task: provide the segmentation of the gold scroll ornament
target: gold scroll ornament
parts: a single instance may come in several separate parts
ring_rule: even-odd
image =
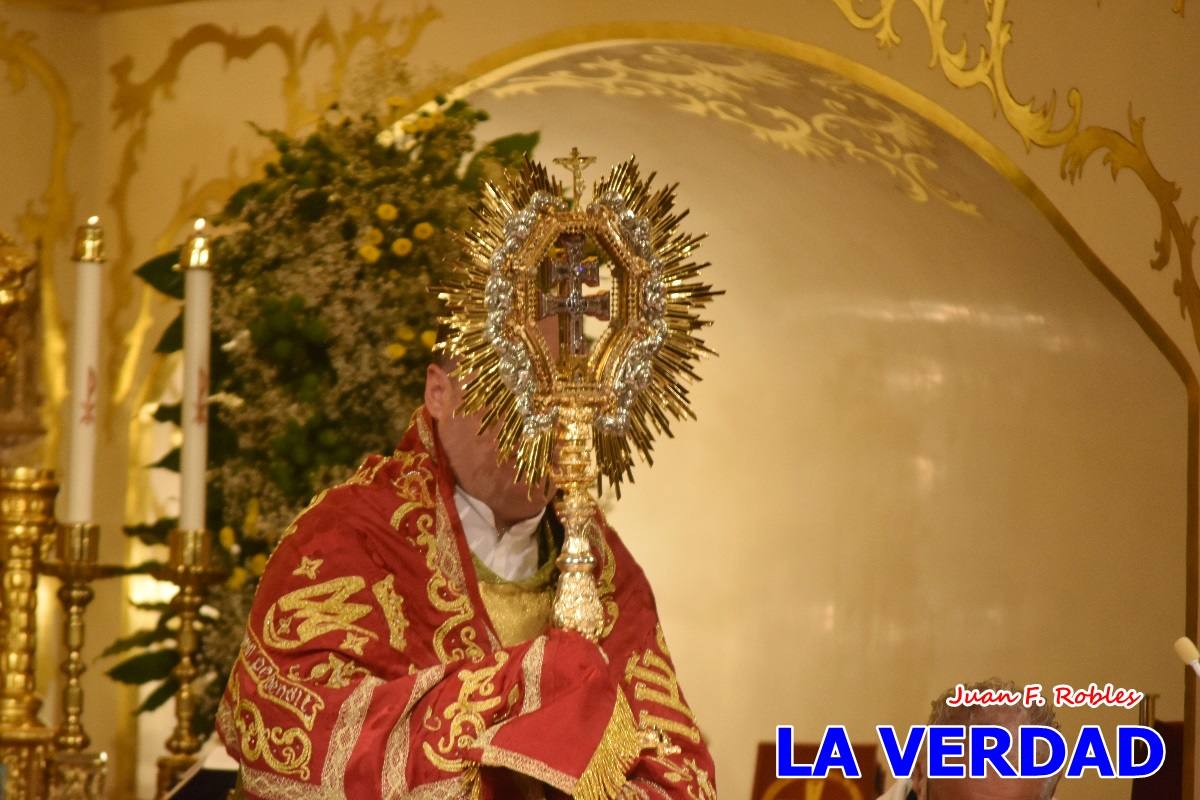
[[[669,418],[692,417],[685,381],[695,379],[693,364],[709,350],[695,332],[709,324],[698,315],[717,292],[698,278],[704,266],[691,259],[701,238],[679,230],[684,213],[674,211],[674,187],[652,188],[650,179],[641,179],[635,159],[619,165],[595,185],[592,200],[585,207],[583,170],[595,160],[573,148],[569,156],[554,161],[572,172],[572,195],[540,165],[532,162],[501,186],[486,184],[476,226],[464,238],[465,255],[440,293],[447,306],[445,351],[455,360],[465,396],[459,413],[483,412],[482,427],[497,426],[500,455],[516,459],[518,479],[537,485],[550,480],[561,492],[555,507],[565,530],[554,609],[554,624],[598,641],[606,632],[605,612],[597,591],[592,546],[601,540],[592,488],[632,479],[632,450],[647,459],[656,434],[670,434]],[[557,318],[558,341],[548,342],[537,329],[539,320]],[[593,342],[584,334],[585,317],[608,323]],[[606,291],[584,293],[607,277],[612,286]]]

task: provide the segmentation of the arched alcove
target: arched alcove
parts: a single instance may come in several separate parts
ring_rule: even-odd
[[[1183,718],[1184,685],[1168,645],[1184,629],[1191,596],[1185,553],[1195,534],[1188,516],[1195,381],[1179,352],[1043,196],[1000,152],[945,112],[869,70],[813,48],[756,48],[711,42],[643,39],[602,41],[537,53],[476,79],[461,90],[493,115],[482,134],[538,129],[542,161],[578,146],[606,166],[633,154],[679,188],[691,227],[711,234],[702,254],[715,263],[710,278],[729,293],[714,305],[710,342],[722,357],[704,364],[693,400],[700,421],[677,426],[677,439],[660,442],[654,468],[642,468],[610,516],[651,578],[682,686],[715,753],[721,794],[741,797],[750,787],[755,742],[772,739],[775,724],[795,724],[798,738],[815,741],[827,724],[845,724],[856,739],[871,740],[875,723],[923,723],[929,701],[953,683],[993,676],[1041,684],[1107,682],[1161,694],[1160,717]],[[1079,725],[1136,723],[1135,711],[1059,710],[1069,737]],[[1127,797],[1126,784],[1093,780],[1060,785],[1061,799]]]

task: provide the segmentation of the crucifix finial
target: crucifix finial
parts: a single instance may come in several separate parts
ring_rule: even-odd
[[[576,146],[572,148],[568,156],[553,159],[554,163],[571,171],[573,178],[573,190],[572,207],[577,207],[584,192],[585,186],[583,175],[584,170],[596,161],[596,157],[582,155]]]

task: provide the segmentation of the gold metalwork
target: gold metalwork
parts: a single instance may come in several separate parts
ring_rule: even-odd
[[[719,58],[705,59],[674,44],[654,44],[632,58],[610,53],[540,74],[525,73],[505,80],[489,91],[498,98],[556,89],[588,89],[609,96],[649,98],[676,111],[739,126],[761,141],[798,156],[828,162],[841,157],[875,166],[890,175],[909,198],[918,203],[940,200],[953,210],[972,216],[980,214],[977,205],[938,183],[931,177],[938,167],[924,122],[894,107],[839,76],[820,76],[809,79],[823,93],[816,113],[799,113],[780,102],[798,95],[799,81],[753,54],[740,57],[723,48]]]
[[[93,215],[89,217],[86,224],[77,228],[72,260],[76,262],[97,263],[104,263],[106,259],[104,244],[103,230],[99,223],[99,217]]]
[[[1062,127],[1055,127],[1055,94],[1042,106],[1018,101],[1009,88],[1004,58],[1006,49],[1013,41],[1012,22],[1006,19],[1007,0],[993,0],[988,4],[989,18],[985,26],[988,41],[972,64],[965,42],[956,50],[945,43],[946,20],[944,4],[938,0],[911,0],[926,24],[931,47],[930,68],[940,68],[948,81],[957,88],[985,87],[1006,121],[1021,137],[1027,150],[1033,145],[1048,149],[1062,148],[1060,171],[1063,178],[1072,182],[1080,178],[1087,161],[1098,152],[1114,180],[1123,169],[1133,172],[1150,194],[1159,210],[1160,232],[1150,264],[1153,269],[1162,270],[1170,263],[1174,249],[1178,251],[1180,275],[1174,282],[1174,293],[1179,297],[1180,311],[1190,316],[1195,344],[1200,348],[1200,287],[1194,266],[1196,216],[1185,220],[1177,204],[1182,190],[1158,171],[1148,152],[1144,136],[1145,118],[1134,116],[1131,102],[1128,112],[1129,137],[1110,128],[1082,125],[1082,95],[1073,87],[1065,94],[1071,116]],[[881,0],[879,11],[867,17],[858,13],[852,0],[832,0],[849,22],[861,30],[875,30],[880,48],[897,46],[902,41],[891,22],[898,0]],[[1182,0],[1176,3],[1176,11],[1183,13]]]
[[[6,379],[17,350],[16,331],[12,330],[12,321],[22,309],[29,293],[27,279],[37,263],[21,251],[10,237],[0,231],[0,379]]]
[[[394,584],[394,576],[389,574],[372,585],[372,590],[383,614],[389,631],[389,645],[398,652],[403,652],[406,648],[406,633],[409,623],[404,612],[404,597],[396,591]]]
[[[208,222],[201,216],[194,221],[192,234],[187,240],[182,250],[182,258],[177,267],[184,270],[207,270],[211,268],[210,258],[211,254],[209,236],[205,230]]]
[[[107,755],[102,752],[86,752],[91,740],[82,725],[84,696],[81,678],[86,669],[82,652],[85,634],[84,611],[95,595],[90,583],[98,579],[123,574],[122,567],[98,564],[99,527],[93,524],[79,523],[59,526],[54,557],[43,564],[43,571],[62,580],[58,595],[64,609],[62,640],[67,653],[61,667],[64,678],[59,714],[60,721],[53,740],[55,750],[49,758],[49,797],[65,800],[93,800],[103,797],[107,771]]]
[[[27,31],[10,31],[6,22],[0,20],[0,62],[6,66],[6,76],[14,93],[22,92],[32,77],[45,92],[53,112],[53,124],[47,168],[47,183],[36,205],[32,204],[18,218],[19,233],[25,241],[38,243],[40,263],[54,266],[58,245],[69,235],[74,217],[74,193],[69,189],[68,170],[70,149],[77,125],[72,108],[71,94],[62,75],[34,45],[37,36]],[[44,327],[40,349],[41,357],[39,390],[45,400],[41,408],[41,428],[48,432],[42,444],[45,453],[56,453],[59,434],[57,414],[67,396],[66,365],[66,345],[57,283],[51,273],[41,275],[38,290]]]
[[[1187,357],[1173,339],[1110,267],[1096,254],[1060,210],[1005,152],[943,107],[900,82],[858,62],[825,49],[783,37],[721,25],[681,23],[609,23],[564,29],[519,43],[472,62],[461,73],[414,96],[420,103],[469,80],[474,90],[499,80],[504,68],[524,58],[582,44],[623,39],[666,39],[715,43],[782,55],[803,63],[815,65],[866,86],[931,121],[978,155],[1033,204],[1104,288],[1123,307],[1179,377],[1186,392],[1186,421],[1187,429],[1185,554],[1187,594],[1185,629],[1200,637],[1200,568],[1200,512],[1197,500],[1200,495],[1200,442],[1195,433],[1200,430],[1200,386]],[[1189,678],[1185,687],[1185,795],[1192,792],[1196,720],[1193,713],[1196,683]],[[883,13],[860,27],[869,30],[876,25],[889,26],[889,16]],[[1181,252],[1181,265],[1186,262]]]
[[[115,408],[127,403],[140,387],[135,405],[158,399],[170,375],[170,369],[155,370],[155,381],[138,382],[147,340],[162,313],[152,289],[136,286],[131,261],[138,248],[130,215],[131,185],[143,164],[150,123],[160,101],[179,97],[175,88],[188,58],[215,45],[226,62],[248,61],[263,51],[275,50],[285,64],[279,81],[285,120],[280,129],[291,135],[302,131],[340,97],[351,62],[367,44],[396,59],[402,59],[413,49],[426,27],[442,15],[431,4],[405,16],[386,16],[377,4],[368,15],[354,9],[348,27],[339,31],[326,13],[307,31],[292,30],[274,24],[249,35],[208,23],[195,26],[171,42],[161,62],[141,81],[133,79],[134,61],[127,56],[113,65],[115,126],[128,132],[121,150],[117,178],[107,200],[114,209],[118,257],[108,278],[115,302],[105,320],[106,340],[114,343],[108,369],[116,376],[111,400]],[[199,214],[223,203],[237,188],[257,176],[270,156],[262,153],[244,160],[235,148],[229,152],[226,176],[199,182],[191,178],[182,178],[180,203],[153,245],[156,251],[165,250],[177,237],[179,228]],[[303,79],[311,60],[323,58],[326,51],[332,59],[321,85],[310,90]],[[141,422],[133,418],[131,441],[139,439]],[[131,449],[131,475],[142,457]],[[250,163],[240,170],[237,163],[246,160]],[[128,309],[138,309],[131,322]]]
[[[222,579],[224,572],[213,563],[211,537],[207,530],[176,530],[170,532],[168,539],[169,559],[158,578],[176,583],[178,591],[173,600],[179,623],[177,638],[179,661],[172,673],[180,686],[175,698],[176,725],[166,744],[168,754],[158,760],[156,798],[162,798],[174,787],[180,776],[195,763],[195,755],[202,743],[192,728],[195,703],[193,682],[199,673],[194,660],[198,644],[198,614],[207,586]]]
[[[5,797],[17,800],[34,800],[45,795],[46,762],[54,732],[37,717],[41,701],[35,690],[37,585],[45,548],[53,539],[54,529],[53,504],[58,488],[51,471],[21,467],[0,468],[0,556],[3,562],[3,612],[0,623],[4,643],[0,671],[3,683],[0,693],[0,760],[8,770]]]
[[[585,169],[595,163],[596,159],[594,156],[582,156],[577,147],[572,147],[568,157],[561,157],[553,159],[554,163],[571,171],[573,179],[572,184],[572,208],[577,208],[584,194],[586,185],[583,177],[583,173]]]
[[[504,187],[486,186],[478,225],[464,239],[466,257],[442,292],[451,331],[444,346],[457,362],[463,386],[463,414],[484,410],[483,426],[497,425],[500,451],[516,459],[518,476],[536,485],[550,477],[562,491],[555,504],[566,535],[557,562],[560,574],[554,608],[554,624],[598,640],[605,626],[605,614],[593,574],[596,504],[590,492],[601,476],[614,486],[631,476],[631,443],[647,461],[655,433],[670,434],[668,418],[691,417],[684,379],[695,379],[692,363],[709,350],[694,332],[707,325],[698,314],[717,292],[697,279],[703,266],[690,259],[700,240],[677,229],[684,214],[675,212],[673,187],[654,191],[630,159],[598,183],[587,210],[566,203],[562,186],[534,162]],[[585,314],[611,321],[590,352],[584,339],[581,320]],[[558,348],[555,354],[536,328],[539,318],[558,317]],[[584,296],[582,285],[599,285],[601,256],[611,271],[613,292]],[[582,169],[589,161],[575,150],[559,163],[571,170],[576,190],[582,188]],[[600,255],[584,255],[590,242]]]

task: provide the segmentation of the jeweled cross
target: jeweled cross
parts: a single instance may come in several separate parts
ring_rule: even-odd
[[[580,201],[585,190],[585,185],[583,177],[583,171],[597,160],[595,156],[582,156],[577,147],[572,147],[569,156],[552,159],[554,163],[571,171],[573,178],[573,192],[572,207],[578,207]]]
[[[584,259],[583,254],[585,235],[576,233],[563,235],[560,240],[563,252],[550,257],[550,280],[557,285],[557,294],[543,293],[540,297],[540,318],[557,315],[559,319],[559,335],[560,353],[575,356],[586,356],[587,348],[583,332],[583,318],[589,315],[604,322],[610,320],[610,299],[607,291],[589,295],[583,295],[583,285],[595,287],[599,285],[599,264],[593,259]]]

